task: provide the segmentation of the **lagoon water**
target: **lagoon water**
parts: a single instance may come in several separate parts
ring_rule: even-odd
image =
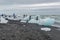
[[[6,9],[0,10],[0,14],[8,14],[6,15],[15,13],[17,15],[21,15],[25,14],[32,15],[60,15],[60,8],[50,8],[52,9],[49,8],[45,9]]]

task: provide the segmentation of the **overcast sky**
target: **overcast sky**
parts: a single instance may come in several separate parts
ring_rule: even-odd
[[[60,0],[0,0],[0,5],[3,5],[1,4],[5,5],[9,4],[7,5],[11,4],[9,5],[14,4],[33,4],[40,3],[44,3],[49,2],[47,3],[52,2],[60,2]]]
[[[32,8],[33,7],[33,8],[35,7],[35,8],[38,8],[38,9],[41,8],[42,9],[42,8],[45,9],[45,10],[42,10],[42,11],[41,10],[38,12],[35,13],[35,11],[33,12],[33,14],[36,14],[36,13],[41,14],[42,13],[42,14],[45,13],[45,14],[49,14],[52,13],[52,14],[60,14],[60,11],[59,10],[60,10],[60,0],[0,0],[0,10],[2,10],[3,9],[3,11],[1,11],[0,13],[6,13],[4,12],[4,8],[6,11],[7,9],[18,9],[22,7],[25,8],[26,7],[26,8]],[[13,11],[13,14],[15,12],[15,13],[18,13],[19,15],[20,11],[18,12],[18,10],[17,10],[17,12],[16,11]],[[10,11],[9,12],[7,11],[7,13],[10,13],[11,15],[12,11]],[[25,5],[25,4],[28,4],[28,5]],[[22,6],[21,4],[23,4]],[[22,11],[21,13],[23,13]],[[29,5],[29,4],[31,4]],[[54,8],[52,9],[52,8]],[[48,10],[48,9],[50,9]],[[45,10],[47,10],[45,11]],[[54,10],[53,10],[54,9]]]

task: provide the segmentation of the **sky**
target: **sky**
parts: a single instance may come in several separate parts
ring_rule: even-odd
[[[56,5],[58,9],[60,6],[60,0],[0,0],[0,9],[4,9],[4,8],[8,9],[11,8],[9,9],[14,8],[19,8],[17,9],[22,8],[32,8],[30,7],[37,8],[35,7],[40,8],[44,8],[42,7],[48,8],[56,7]],[[45,6],[46,6],[47,7],[45,7]]]
[[[31,4],[42,3],[47,3],[51,2],[49,3],[54,2],[60,2],[60,0],[0,0],[0,5],[7,5],[11,4],[9,5],[14,4]]]

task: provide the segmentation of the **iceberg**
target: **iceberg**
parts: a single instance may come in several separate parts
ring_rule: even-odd
[[[50,18],[46,18],[45,20],[44,18],[44,24],[42,25],[49,26],[50,26],[54,24],[55,23],[55,19]]]
[[[46,18],[44,19],[40,19],[38,23],[39,25],[50,26],[54,24],[55,23],[55,19],[50,18]]]

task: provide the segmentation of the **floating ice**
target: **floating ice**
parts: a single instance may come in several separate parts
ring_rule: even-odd
[[[51,31],[51,28],[41,28],[41,30],[46,31]]]

